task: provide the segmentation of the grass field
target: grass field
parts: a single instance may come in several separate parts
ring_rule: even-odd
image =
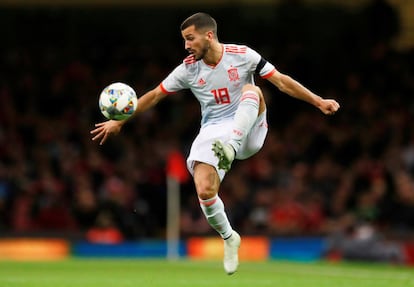
[[[28,262],[0,261],[0,287],[7,287],[21,286],[28,287],[107,287],[111,286],[121,287],[128,286],[141,287],[154,286],[183,287],[187,286],[195,287],[210,286],[219,287],[223,286],[254,287],[268,286],[295,287],[321,287],[325,286],[334,287],[342,286],[351,287],[395,287],[405,287],[414,286],[414,268],[372,264],[320,263],[300,263],[273,261],[265,262],[242,262],[238,272],[231,276],[226,275],[221,267],[221,262],[210,262],[181,260],[173,262],[162,260],[150,260],[72,259],[67,261],[49,262]]]

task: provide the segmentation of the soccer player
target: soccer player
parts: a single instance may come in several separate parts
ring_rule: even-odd
[[[290,77],[280,72],[254,50],[246,46],[220,43],[218,39],[216,21],[207,13],[196,13],[185,20],[181,25],[181,33],[185,43],[185,49],[191,54],[167,76],[158,86],[141,96],[138,101],[138,107],[134,116],[151,108],[168,95],[183,89],[190,89],[201,105],[201,128],[192,145],[187,161],[188,168],[193,177],[201,208],[209,224],[220,234],[224,241],[224,269],[229,274],[236,272],[238,265],[238,251],[241,240],[239,234],[233,230],[225,211],[224,205],[218,194],[221,181],[229,170],[234,159],[245,159],[251,157],[261,149],[267,133],[266,106],[261,89],[253,83],[255,74],[268,80],[284,93],[309,103],[320,109],[324,114],[332,115],[339,109],[339,105],[335,100],[321,98]],[[99,140],[102,145],[111,134],[118,134],[125,122],[110,120],[94,125],[92,140]]]

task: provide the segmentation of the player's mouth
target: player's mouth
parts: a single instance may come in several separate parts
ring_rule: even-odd
[[[192,56],[197,60],[200,60],[202,57],[199,52],[198,54],[197,51],[192,49],[187,49],[188,53]]]

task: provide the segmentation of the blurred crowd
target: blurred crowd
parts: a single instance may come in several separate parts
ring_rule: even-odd
[[[140,94],[157,85],[185,56],[177,26],[172,29],[167,17],[164,24],[155,24],[147,39],[139,35],[146,23],[139,11],[118,11],[124,19],[141,18],[130,25],[112,27],[108,22],[113,11],[14,10],[1,20],[5,39],[0,48],[0,202],[0,234],[30,234],[56,232],[74,235],[97,242],[115,242],[145,238],[160,238],[164,236],[166,220],[166,159],[171,150],[179,150],[186,156],[200,123],[199,106],[189,91],[184,91],[169,97],[155,108],[127,124],[120,134],[101,146],[91,140],[90,131],[96,123],[104,120],[98,109],[97,101],[100,91],[109,83],[119,81],[129,83]],[[414,234],[414,128],[412,121],[414,110],[414,49],[400,52],[391,45],[399,32],[398,14],[381,0],[352,13],[336,7],[308,7],[297,1],[285,1],[267,18],[259,10],[255,16],[241,10],[236,14],[246,18],[235,33],[233,21],[226,21],[226,8],[208,11],[219,21],[219,37],[222,42],[246,43],[257,50],[280,70],[296,78],[317,93],[340,101],[341,109],[333,118],[325,116],[312,106],[290,98],[260,79],[256,81],[263,89],[268,102],[269,134],[262,151],[249,160],[236,162],[223,182],[220,193],[234,227],[243,234],[281,236],[346,234],[354,237],[377,233],[400,238]],[[192,181],[181,185],[181,233],[183,237],[213,234],[201,212]],[[178,24],[188,13],[182,11],[173,17]],[[32,25],[30,33],[22,23]]]

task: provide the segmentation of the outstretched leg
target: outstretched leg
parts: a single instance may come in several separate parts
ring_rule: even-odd
[[[215,168],[213,166],[203,163],[197,162],[194,167],[194,180],[201,208],[210,225],[219,233],[224,240],[224,258],[223,262],[225,271],[230,275],[237,271],[238,263],[238,251],[240,244],[240,236],[232,228],[225,212],[224,204],[218,195],[218,191],[220,184],[220,179]]]

